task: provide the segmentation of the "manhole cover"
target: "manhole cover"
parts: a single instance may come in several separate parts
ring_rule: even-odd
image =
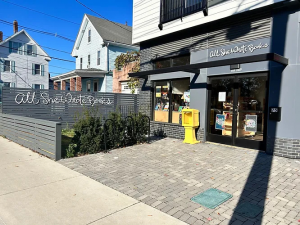
[[[253,204],[252,204],[248,202],[245,202],[240,204],[236,207],[235,212],[236,213],[243,216],[251,218],[255,218],[257,216],[263,211],[263,207]]]
[[[231,198],[232,198],[232,195],[221,191],[217,189],[212,188],[203,192],[198,195],[194,196],[191,200],[208,208],[213,209],[225,202]]]

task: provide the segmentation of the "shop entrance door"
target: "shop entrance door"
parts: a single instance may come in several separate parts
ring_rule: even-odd
[[[207,141],[261,150],[265,150],[266,112],[267,98],[268,78],[267,74],[250,74],[248,75],[241,75],[218,77],[209,78],[208,102]]]

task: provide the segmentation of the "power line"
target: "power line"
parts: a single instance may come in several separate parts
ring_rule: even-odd
[[[98,15],[104,19],[116,25],[129,32],[133,32],[132,31],[128,30],[120,25],[106,18],[92,9],[80,2],[81,1],[76,0],[76,2],[77,2],[86,8]]]
[[[29,10],[45,15],[61,20],[67,22],[72,23],[78,25],[79,25],[81,24],[71,21],[55,16],[49,14],[36,10],[20,5],[19,5],[15,3],[4,0],[0,0],[14,5],[15,5],[19,7],[24,8],[28,10]]]
[[[15,74],[20,78],[22,78],[20,79],[24,81],[23,82],[27,84],[31,89],[33,87],[27,83],[20,75],[13,71],[14,75]]]
[[[38,54],[36,53],[33,54],[46,57],[50,57],[52,59],[61,60],[62,61],[76,63],[73,61],[64,59],[50,56]],[[16,48],[10,48],[17,51],[25,52],[27,51],[22,50],[14,49]],[[10,47],[4,46],[0,46],[1,47],[10,49],[8,48]]]
[[[18,68],[32,71],[32,69],[27,68],[23,67],[15,66],[14,67]],[[61,74],[63,73],[50,72],[49,70],[48,73],[57,74]]]
[[[69,38],[65,37],[61,35],[56,34],[58,33],[53,33],[45,31],[39,30],[32,28],[20,25],[17,25],[20,27],[31,31],[34,32],[47,35],[57,37],[67,41],[74,42],[75,42],[75,41]],[[8,21],[2,20],[0,18],[0,23],[2,23],[6,25],[10,25],[9,26],[13,25],[13,23]]]
[[[42,47],[45,48],[60,52],[65,53],[70,55],[72,53],[64,51],[57,49],[56,49],[49,47],[37,44],[39,46],[42,48]],[[24,41],[20,39],[15,38],[13,39],[23,41],[20,43],[26,44],[26,42],[24,42]],[[2,35],[6,37],[12,37],[10,36],[6,35]]]
[[[17,58],[25,61],[34,63],[42,65],[48,65],[46,64],[42,64],[39,62],[33,61],[28,59],[28,56],[25,60],[25,58],[22,58],[17,56],[13,56],[13,58]],[[50,67],[54,67],[62,69],[69,70],[70,71],[74,69],[72,69],[66,68],[53,65],[52,66],[49,62],[48,66]]]

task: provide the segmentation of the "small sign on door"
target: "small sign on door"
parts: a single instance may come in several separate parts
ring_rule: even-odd
[[[253,132],[257,132],[257,115],[246,115],[245,127],[245,131]]]
[[[226,100],[226,92],[219,92],[218,95],[218,101],[221,102],[225,102]]]
[[[218,130],[224,130],[225,128],[225,115],[221,114],[217,114],[216,116],[215,129]]]

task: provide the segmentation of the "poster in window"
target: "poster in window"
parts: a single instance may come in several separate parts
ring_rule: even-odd
[[[225,115],[221,114],[217,114],[216,116],[215,129],[218,130],[224,130],[225,128]]]
[[[219,92],[218,95],[218,101],[221,102],[225,102],[226,100],[226,92]]]
[[[257,132],[257,115],[246,115],[245,124],[245,131],[253,132]]]
[[[157,98],[161,97],[161,86],[156,86],[156,97],[159,97]]]
[[[190,92],[184,92],[184,102],[189,103],[190,101]]]
[[[168,99],[168,86],[162,86],[162,90],[161,95],[162,99]]]

